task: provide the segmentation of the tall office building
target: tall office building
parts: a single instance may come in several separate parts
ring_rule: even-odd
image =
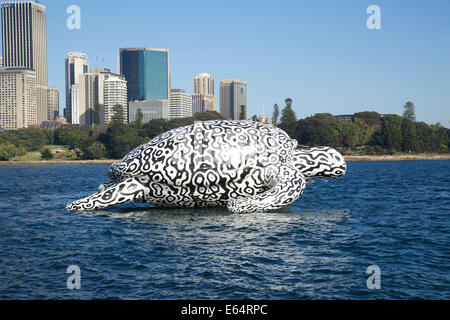
[[[36,80],[37,123],[47,120],[47,59],[46,36],[46,7],[39,3],[32,1],[4,1],[1,8],[2,24],[2,41],[3,63],[4,67],[21,67],[35,70]]]
[[[3,67],[3,59],[0,55],[0,67]]]
[[[48,119],[46,120],[52,121],[56,119],[59,115],[59,93],[58,88],[54,87],[48,87],[47,92],[47,109]]]
[[[193,114],[199,112],[212,111],[216,111],[216,101],[214,95],[214,80],[209,73],[201,73],[194,77],[193,81],[194,87],[194,92],[192,96],[193,100]]]
[[[0,128],[6,130],[15,130],[38,124],[37,117],[36,90],[36,73],[34,70],[25,68],[0,68]]]
[[[186,94],[185,90],[179,89],[171,89],[170,95],[169,106],[169,115],[170,119],[175,119],[187,117],[192,117],[192,95]]]
[[[209,111],[216,111],[216,104],[215,97],[211,95],[205,95],[197,93],[192,94],[192,114],[194,115],[195,113]]]
[[[128,101],[144,101],[169,100],[170,81],[169,70],[169,49],[145,48],[120,48],[120,74],[124,76],[127,82],[128,96]]]
[[[241,113],[241,108],[245,109],[244,110],[243,119],[247,119],[247,103],[246,99],[247,87],[246,83],[240,80],[230,79],[226,79],[220,82],[220,113],[227,118],[235,120],[239,120]]]
[[[206,73],[201,73],[194,77],[194,93],[208,95],[213,95],[214,97],[214,80],[210,74]]]
[[[78,84],[77,85],[79,90],[78,93],[78,98],[79,102],[78,109],[79,125],[90,126],[94,125],[95,109],[95,105],[98,100],[99,91],[98,78],[96,74],[90,73],[86,73],[79,76]]]
[[[72,109],[71,100],[72,102],[71,94],[72,90],[71,89],[72,86],[78,84],[81,74],[88,73],[89,65],[88,57],[86,54],[77,52],[69,52],[65,60],[65,84],[66,102],[66,106],[64,114],[70,124],[71,123],[79,123],[79,120],[75,119],[72,121]]]
[[[122,105],[123,111],[124,123],[128,123],[127,106],[127,82],[119,77],[110,77],[104,81],[104,102],[101,109],[101,122],[106,124],[110,123],[111,119],[114,114],[114,105]]]

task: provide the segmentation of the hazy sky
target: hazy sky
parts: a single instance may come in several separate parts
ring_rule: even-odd
[[[283,107],[285,97],[291,97],[298,117],[302,118],[320,112],[344,114],[367,110],[383,113],[403,113],[403,103],[409,100],[415,103],[418,121],[430,123],[440,122],[448,128],[450,117],[450,0],[418,1],[298,1],[231,0],[217,1],[81,0],[42,0],[47,7],[48,84],[60,88],[60,109],[64,108],[64,59],[68,51],[79,51],[88,54],[91,67],[102,66],[116,72],[116,57],[121,47],[153,47],[169,49],[172,87],[185,89],[190,94],[193,89],[192,79],[197,73],[208,72],[214,77],[216,85],[216,98],[219,103],[218,83],[225,78],[236,78],[247,82],[248,96],[248,115],[261,114],[264,104],[266,113],[271,113],[275,102]],[[366,25],[367,7],[374,4],[381,8],[381,30],[369,30]],[[71,30],[66,27],[67,7],[74,4],[81,8],[81,30]]]

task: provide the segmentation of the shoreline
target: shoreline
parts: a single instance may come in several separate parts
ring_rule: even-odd
[[[412,154],[410,155],[372,155],[354,156],[348,155],[344,157],[346,162],[363,161],[403,161],[426,160],[450,160],[450,154]],[[121,161],[117,159],[105,159],[101,160],[51,160],[29,161],[0,161],[0,165],[50,165],[57,164],[110,164]]]

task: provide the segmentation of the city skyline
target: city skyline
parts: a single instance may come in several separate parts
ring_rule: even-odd
[[[119,3],[109,3],[107,8],[100,2],[77,1],[81,11],[81,30],[71,30],[66,28],[67,8],[72,1],[43,1],[47,8],[48,74],[48,85],[59,87],[61,97],[65,97],[63,62],[65,55],[72,50],[89,54],[91,66],[110,68],[114,73],[119,48],[142,46],[168,48],[171,53],[171,72],[172,88],[181,88],[193,93],[192,78],[200,72],[208,72],[217,80],[214,91],[218,92],[218,83],[225,78],[238,78],[248,82],[248,115],[262,114],[262,105],[270,116],[274,102],[283,107],[286,96],[294,99],[293,107],[300,119],[318,112],[328,112],[334,114],[349,114],[363,110],[402,114],[404,102],[411,100],[416,106],[417,120],[429,123],[440,122],[447,127],[450,116],[450,95],[448,88],[450,73],[449,63],[450,49],[448,38],[450,27],[446,14],[450,6],[446,1],[435,1],[431,7],[425,3],[417,3],[377,1],[381,11],[381,30],[369,30],[366,26],[367,8],[372,2],[344,3],[325,2],[317,4],[282,1],[275,4],[263,3],[256,7],[253,2],[240,4],[241,11],[232,13],[233,20],[239,21],[236,26],[226,25],[231,10],[222,4],[199,1],[188,4],[179,3],[183,10],[173,12],[165,3],[152,4],[142,1],[133,1],[124,6]],[[200,42],[192,41],[192,32],[206,21],[176,19],[186,15],[186,11],[194,13],[198,19],[203,14],[212,27],[203,34],[208,41]],[[111,21],[132,12],[134,17],[125,24],[99,23],[95,16],[101,7]],[[162,21],[172,15],[171,25],[162,27]],[[60,114],[64,108],[63,101],[60,105]]]
[[[1,6],[2,34],[2,62],[4,67],[19,67],[32,69],[35,71],[36,83],[36,97],[37,123],[48,120],[54,120],[49,117],[47,104],[48,100],[47,93],[48,80],[47,73],[47,40],[46,7],[38,2],[30,1],[3,1]]]

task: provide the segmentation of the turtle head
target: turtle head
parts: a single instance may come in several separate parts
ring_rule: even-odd
[[[304,176],[308,178],[318,177],[325,178],[336,178],[345,174],[347,166],[343,156],[339,152],[332,148],[328,147],[316,147],[302,150],[294,150],[293,159],[293,163],[297,169],[299,169]]]

